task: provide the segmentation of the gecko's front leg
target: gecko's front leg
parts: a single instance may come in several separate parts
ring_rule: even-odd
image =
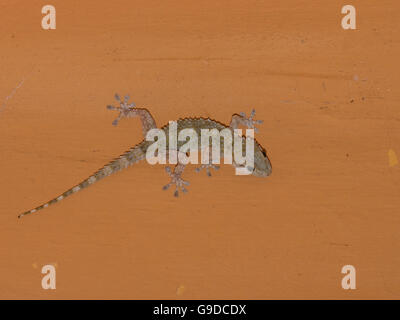
[[[257,124],[261,124],[264,122],[261,120],[255,120],[253,119],[255,115],[255,109],[253,109],[249,117],[246,117],[245,112],[241,112],[238,116],[238,114],[234,114],[232,117],[231,121],[230,126],[232,129],[236,129],[241,125],[245,126],[248,128],[252,128],[257,134],[258,130],[259,129],[254,126]]]
[[[176,188],[176,189],[173,196],[178,197],[179,193],[178,189],[181,189],[185,194],[188,190],[185,187],[185,185],[188,186],[189,182],[182,179],[181,176],[184,170],[185,166],[184,164],[178,163],[175,167],[173,172],[172,172],[170,167],[166,167],[165,169],[167,173],[171,176],[171,182],[164,186],[162,190],[168,190],[171,185],[175,184]]]
[[[115,93],[115,99],[119,102],[120,106],[116,107],[112,105],[108,105],[106,109],[113,110],[117,110],[120,112],[118,116],[112,123],[115,127],[118,123],[121,118],[127,118],[132,117],[139,116],[142,124],[142,128],[144,137],[146,137],[147,132],[151,129],[157,128],[156,124],[154,119],[148,110],[143,108],[136,108],[135,103],[128,104],[129,97],[127,94],[122,102],[119,95]]]
[[[210,167],[211,168],[215,170],[219,170],[220,167],[216,165],[212,164],[202,164],[201,166],[195,169],[195,170],[197,173],[201,171],[202,169],[206,169],[206,172],[209,177],[211,177]]]
[[[196,168],[195,170],[198,174],[201,170],[205,169],[208,176],[211,177],[210,167],[211,168],[215,170],[217,170],[220,168],[219,166],[212,163],[212,149],[208,148],[207,148],[203,151],[205,152],[209,151],[209,155],[208,159],[209,163],[203,164],[201,164],[201,166]]]

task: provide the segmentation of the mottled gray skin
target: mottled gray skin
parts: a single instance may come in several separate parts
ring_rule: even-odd
[[[79,184],[69,189],[65,192],[57,197],[33,209],[20,214],[18,218],[38,211],[60,201],[72,194],[77,192],[102,179],[133,164],[145,159],[147,148],[154,142],[144,140],[123,154],[109,163]],[[263,121],[253,119],[255,112],[254,109],[248,119],[244,113],[233,115],[230,125],[228,126],[214,120],[202,118],[191,118],[179,119],[177,122],[177,133],[183,129],[190,128],[195,130],[199,137],[201,136],[201,129],[214,129],[221,130],[228,128],[232,130],[237,129],[240,125],[257,130],[253,125],[261,123]],[[136,108],[134,104],[128,104],[128,95],[123,102],[117,94],[116,99],[120,103],[120,107],[108,106],[106,107],[111,110],[117,110],[120,112],[118,117],[113,121],[113,125],[117,125],[120,118],[139,117],[142,124],[144,138],[150,129],[157,128],[155,121],[147,109],[141,108]],[[272,170],[271,164],[267,156],[265,151],[259,143],[254,140],[254,168],[248,168],[254,176],[265,177],[271,174]],[[185,165],[178,163],[175,167],[173,172],[168,166],[165,171],[171,176],[171,182],[163,187],[164,190],[168,189],[171,185],[175,185],[176,189],[173,195],[178,196],[178,188],[187,193],[185,186],[190,184],[181,178]],[[209,176],[211,176],[209,168],[219,169],[219,167],[211,163],[202,165],[196,169],[198,173],[201,169],[205,168]],[[169,124],[161,128],[166,132],[167,146],[167,150],[169,148],[168,141]],[[246,140],[243,136],[242,141],[242,149],[245,153],[246,145]],[[178,149],[186,142],[178,142],[177,149]],[[223,156],[223,142],[221,142],[221,156]],[[238,166],[234,162],[233,166]]]

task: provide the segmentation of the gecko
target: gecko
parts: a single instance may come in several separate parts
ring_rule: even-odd
[[[120,106],[108,105],[107,109],[120,111],[117,117],[112,123],[115,127],[122,118],[138,117],[141,122],[144,139],[117,158],[113,160],[83,181],[69,189],[60,195],[45,203],[31,210],[23,212],[18,218],[31,214],[48,207],[108,176],[141,161],[146,159],[146,153],[147,149],[153,142],[145,139],[149,130],[157,128],[155,120],[149,111],[145,108],[136,107],[135,103],[128,103],[129,99],[127,94],[122,101],[118,94],[115,94],[115,98]],[[261,124],[263,120],[254,120],[255,110],[253,109],[249,117],[246,117],[245,113],[233,114],[229,126],[223,124],[215,120],[208,118],[180,118],[177,122],[177,131],[187,128],[193,128],[199,136],[202,129],[216,129],[221,130],[228,128],[233,131],[241,126],[254,129],[257,132],[256,124]],[[272,171],[271,163],[264,148],[254,139],[254,167],[251,174],[258,177],[266,177],[270,175]],[[175,184],[175,189],[174,196],[178,197],[180,190],[185,193],[188,191],[185,186],[189,186],[189,182],[182,179],[182,175],[186,165],[178,162],[173,171],[168,165],[165,169],[167,173],[171,178],[170,182],[161,189],[166,190],[171,186]],[[210,168],[218,170],[219,166],[211,164],[211,156],[209,164],[203,164],[195,170],[199,173],[202,169],[206,170],[208,176],[211,176]],[[168,147],[168,136],[169,124],[160,128],[166,133],[167,142]],[[242,144],[243,150],[245,149],[246,139],[242,138]],[[180,146],[183,142],[178,142],[178,151]],[[237,166],[234,161],[232,165]]]

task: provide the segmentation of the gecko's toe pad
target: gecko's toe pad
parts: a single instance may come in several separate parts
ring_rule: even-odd
[[[112,110],[118,110],[119,114],[117,118],[112,122],[112,125],[116,126],[121,118],[128,117],[132,116],[132,110],[136,108],[135,103],[132,103],[128,104],[129,96],[130,95],[126,95],[122,101],[120,97],[118,94],[115,94],[115,98],[121,106],[117,107],[116,107],[112,105],[107,105],[107,109]]]
[[[202,169],[206,169],[206,172],[209,177],[211,177],[210,167],[211,168],[215,169],[213,170],[218,170],[220,167],[216,165],[212,164],[202,164],[201,166],[195,169],[196,172],[200,172]]]
[[[164,190],[168,190],[169,189],[171,185],[175,185],[175,189],[174,196],[177,197],[179,196],[179,190],[180,188],[183,193],[185,193],[189,191],[184,187],[187,186],[190,184],[189,182],[182,179],[180,173],[178,174],[171,171],[170,167],[166,167],[165,169],[167,173],[171,176],[171,182],[164,186],[163,187],[162,189]]]
[[[253,108],[248,118],[246,115],[244,112],[240,112],[239,114],[242,118],[245,125],[249,128],[254,129],[254,130],[257,134],[258,130],[259,129],[255,127],[255,125],[264,123],[263,122],[263,120],[254,120],[255,113],[257,112]]]

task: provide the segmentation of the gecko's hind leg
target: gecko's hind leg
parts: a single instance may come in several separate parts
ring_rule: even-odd
[[[261,120],[255,120],[253,119],[255,115],[255,110],[254,108],[251,112],[250,116],[247,118],[244,112],[242,112],[238,115],[239,114],[234,114],[231,121],[230,126],[232,129],[236,129],[241,125],[245,126],[248,128],[252,128],[257,134],[258,130],[259,129],[254,126],[257,124],[261,124],[264,122]]]
[[[165,169],[167,173],[171,176],[171,182],[164,186],[162,190],[168,190],[171,185],[175,184],[176,188],[176,189],[173,196],[178,197],[179,193],[178,189],[181,189],[185,194],[188,190],[185,187],[185,185],[188,186],[189,182],[182,179],[181,176],[184,170],[185,166],[184,164],[178,163],[175,167],[173,172],[171,172],[171,168],[170,167],[166,167]]]
[[[157,128],[156,124],[154,119],[148,110],[143,108],[137,108],[134,103],[128,104],[129,97],[127,94],[122,101],[119,95],[115,93],[115,99],[119,102],[120,106],[116,107],[112,105],[108,105],[106,109],[113,110],[117,110],[120,112],[118,116],[112,123],[115,127],[118,123],[121,118],[127,118],[132,117],[139,116],[142,124],[142,129],[144,137],[146,137],[147,132],[152,129]]]

